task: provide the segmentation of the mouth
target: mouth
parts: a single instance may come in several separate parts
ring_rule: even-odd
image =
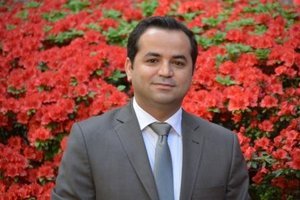
[[[157,88],[165,90],[167,90],[171,89],[175,87],[175,84],[169,83],[161,83],[157,82],[159,83],[153,83],[153,85]]]

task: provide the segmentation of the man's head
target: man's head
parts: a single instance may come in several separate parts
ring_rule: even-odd
[[[129,54],[126,60],[125,67],[127,78],[131,82],[134,89],[134,95],[137,102],[143,109],[160,121],[164,121],[178,110],[191,84],[194,69],[193,68],[197,55],[197,46],[190,31],[178,22],[171,18],[167,17],[152,17],[141,22],[130,37],[128,46]]]
[[[194,37],[194,36],[193,32],[189,30],[186,26],[174,19],[174,18],[166,16],[165,17],[159,16],[154,16],[145,19],[140,22],[131,33],[128,40],[127,47],[127,57],[133,62],[137,53],[139,49],[138,43],[141,36],[146,30],[152,27],[154,27],[167,30],[174,30],[181,31],[188,37],[190,44],[191,48],[190,52],[193,64],[193,68],[194,68],[196,61],[198,53],[197,43]]]

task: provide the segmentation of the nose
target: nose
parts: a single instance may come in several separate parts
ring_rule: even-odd
[[[161,76],[165,77],[169,77],[173,76],[174,72],[171,65],[170,66],[169,62],[165,61],[165,63],[164,61],[160,67],[159,65],[159,69],[158,74]]]

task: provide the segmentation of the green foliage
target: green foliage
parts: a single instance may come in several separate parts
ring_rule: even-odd
[[[144,0],[146,1],[142,1],[139,5],[139,6],[142,10],[142,12],[145,17],[150,16],[153,14],[158,5],[158,1],[156,0]]]
[[[84,35],[84,33],[83,31],[79,31],[74,29],[71,29],[71,30],[59,33],[58,35],[50,35],[47,37],[47,41],[50,41],[48,42],[60,45],[68,43],[72,40],[78,37],[80,37]]]
[[[198,44],[199,44],[205,49],[207,49],[212,46],[222,44],[220,43],[224,42],[226,35],[226,33],[222,32],[218,31],[220,32],[217,32],[214,36],[214,37],[209,38],[204,36],[200,36],[196,35],[196,37],[195,37]]]
[[[233,43],[229,44],[226,44],[225,47],[227,51],[227,52],[229,55],[230,60],[235,61],[242,53],[246,53],[252,51],[252,48],[250,46],[239,43]]]
[[[39,71],[40,70],[42,72],[44,72],[48,70],[50,68],[46,65],[48,64],[44,62],[40,62],[37,67]]]
[[[185,13],[181,15],[185,20],[186,21],[190,21],[194,19],[197,15],[200,15],[198,14],[202,11],[197,11],[199,12],[193,12]]]
[[[126,79],[125,81],[126,74],[123,72],[119,70],[115,70],[109,78],[108,76],[107,82],[116,86],[118,90],[123,91],[126,89]]]
[[[256,57],[260,60],[266,60],[268,58],[270,51],[270,49],[256,49],[255,52]]]
[[[216,77],[216,81],[221,84],[226,86],[235,85],[236,83],[237,82],[233,81],[229,75],[225,76],[217,75]]]
[[[98,32],[102,31],[102,30],[101,26],[95,23],[90,23],[86,25],[87,28],[93,30],[98,31]]]
[[[245,18],[231,22],[227,23],[226,25],[226,29],[227,31],[230,30],[239,28],[243,26],[248,26],[255,25],[255,20],[252,18]]]
[[[111,82],[116,83],[121,79],[127,76],[126,75],[126,74],[122,72],[119,70],[115,70],[112,75],[108,78]]]
[[[65,7],[68,8],[74,12],[76,12],[76,13],[82,10],[90,5],[90,2],[87,0],[68,0],[67,4],[65,4]]]
[[[78,84],[78,82],[76,78],[75,77],[71,77],[70,84],[70,86],[77,86]]]
[[[256,6],[255,4],[252,6],[248,6],[244,8],[244,12],[249,13],[268,13],[273,12],[278,9],[281,5],[278,3],[265,3],[267,4],[258,3]]]
[[[28,8],[36,8],[40,6],[42,4],[40,2],[32,1],[28,2],[26,2],[25,7]]]
[[[48,31],[52,30],[52,26],[46,25],[43,27],[43,31],[46,32],[50,32]]]
[[[273,3],[265,3],[255,2],[254,1],[253,6],[248,6],[244,8],[244,12],[247,13],[267,13],[271,15],[273,16],[271,17],[276,17],[279,15],[283,17],[287,20],[287,23],[288,27],[292,24],[294,24],[295,20],[299,17],[299,13],[297,13],[290,9],[284,9],[280,3],[279,2]]]
[[[16,25],[10,24],[6,24],[6,29],[9,30],[14,30],[16,27]]]
[[[268,30],[267,26],[263,25],[256,25],[255,28],[254,33],[258,35],[262,35]]]
[[[222,63],[228,59],[226,55],[223,55],[217,54],[215,59],[216,59],[215,63],[216,61],[216,67],[219,68],[219,67]]]
[[[132,23],[126,23],[128,22],[121,21],[118,27],[116,28],[109,28],[108,31],[102,33],[106,36],[106,37],[109,44],[118,44],[124,46],[126,46],[127,42],[127,39],[129,34],[137,24],[137,22],[135,21],[130,22]]]
[[[43,151],[45,156],[45,160],[52,160],[55,155],[59,152],[60,148],[60,142],[64,136],[64,134],[60,134],[58,135],[52,139],[49,139],[45,141],[38,140],[35,142],[35,146],[38,150],[42,150]]]
[[[51,11],[47,13],[43,13],[42,15],[42,19],[43,18],[48,21],[51,22],[55,22],[63,18],[68,14],[65,12],[54,10]]]
[[[26,89],[23,87],[19,89],[16,88],[12,86],[10,86],[7,88],[7,92],[12,95],[16,97],[18,97],[26,92]]]
[[[23,20],[27,20],[27,19],[29,15],[29,14],[28,10],[21,10],[23,11],[19,11],[18,14],[17,12],[15,16],[18,18],[22,19]]]
[[[103,10],[103,14],[105,18],[109,18],[116,19],[116,20],[120,18],[122,14],[118,11],[113,9],[109,9],[111,10]]]
[[[258,200],[281,200],[281,197],[279,188],[274,187],[268,184],[254,185],[254,184],[250,186],[250,192],[249,192],[252,198]]]

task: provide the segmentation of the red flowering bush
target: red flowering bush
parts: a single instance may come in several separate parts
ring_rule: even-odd
[[[192,86],[184,102],[184,108],[206,119],[222,125],[232,130],[238,135],[243,153],[247,161],[251,183],[250,193],[253,199],[299,199],[300,175],[300,97],[300,26],[298,1],[294,1],[294,6],[283,5],[275,1],[230,1],[212,1],[198,0],[188,1],[166,0],[151,1],[111,0],[52,0],[19,2],[12,0],[0,1],[0,199],[50,199],[50,191],[53,187],[58,168],[71,126],[75,122],[125,104],[133,92],[126,81],[123,65],[126,54],[126,39],[134,26],[144,17],[154,15],[171,15],[182,21],[196,33],[196,38],[200,48]]]

